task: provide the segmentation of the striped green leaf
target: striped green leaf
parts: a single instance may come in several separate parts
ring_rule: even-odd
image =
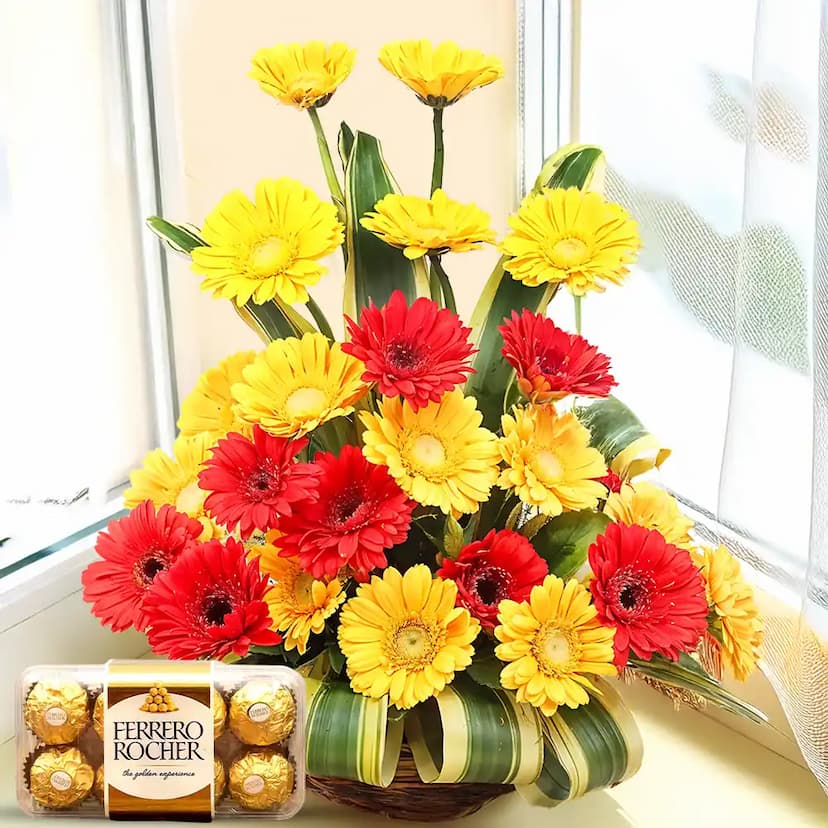
[[[372,135],[358,131],[351,140],[347,132],[341,136],[340,151],[347,152],[345,179],[346,224],[348,261],[346,270],[343,311],[353,319],[372,299],[377,306],[384,305],[394,290],[401,290],[410,304],[419,296],[429,296],[427,269],[422,258],[415,261],[407,260],[401,250],[388,245],[360,225],[359,221],[382,198],[391,193],[398,193],[399,189],[383,157],[379,141]]]
[[[543,719],[544,729],[544,758],[541,773],[532,784],[517,787],[522,796],[534,805],[554,806],[562,802],[580,797],[591,791],[612,786],[634,775],[640,767],[643,753],[643,747],[640,734],[633,718],[618,694],[607,681],[596,680],[600,695],[593,695],[589,704],[573,709],[561,707],[554,716]]]
[[[436,697],[413,708],[406,717],[406,737],[412,751],[420,778],[425,782],[474,782],[528,784],[540,773],[543,753],[540,718],[533,707],[517,703],[514,694],[480,685],[463,677],[459,677]]]
[[[599,399],[585,399],[575,406],[574,412],[580,421],[589,429],[591,436],[591,445],[600,451],[611,470],[624,479],[630,479],[660,466],[671,455],[671,450],[662,446],[654,435],[650,434],[633,412],[617,398],[611,396]]]
[[[308,676],[306,680],[308,696],[306,731],[307,759],[307,772],[313,776],[350,779],[381,787],[387,787],[394,777],[399,758],[403,733],[403,720],[389,718],[388,697],[378,700],[354,693],[345,681],[318,681]]]
[[[304,333],[315,330],[313,326],[289,305],[277,298],[259,306],[250,299],[242,308],[231,302],[241,318],[267,343],[275,339],[291,336],[301,337]],[[197,229],[180,224],[175,224],[157,216],[152,216],[147,219],[147,226],[175,252],[182,253],[189,256],[196,247],[209,246],[198,234]]]
[[[483,414],[483,425],[492,430],[498,430],[504,406],[504,394],[509,385],[512,369],[501,354],[502,338],[497,329],[512,312],[527,308],[535,312],[544,312],[555,293],[556,285],[531,287],[515,279],[503,268],[508,256],[500,259],[491,275],[475,308],[471,321],[473,336],[479,350],[473,363],[476,373],[470,376],[466,385],[466,393],[477,398],[479,408]],[[535,185],[534,193],[545,187],[587,187],[602,162],[603,152],[597,147],[581,145],[575,146],[570,145],[561,149],[547,160]]]
[[[756,723],[767,723],[768,719],[762,711],[744,702],[724,688],[716,679],[712,677],[689,655],[682,654],[678,663],[669,660],[655,653],[650,661],[632,657],[628,666],[637,673],[673,687],[685,690],[719,707]]]

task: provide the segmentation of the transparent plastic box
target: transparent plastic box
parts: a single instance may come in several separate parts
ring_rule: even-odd
[[[103,665],[46,665],[25,669],[17,686],[17,795],[22,810],[34,816],[54,816],[201,821],[231,816],[288,819],[302,809],[305,793],[305,685],[301,675],[285,666],[153,661],[113,661]]]

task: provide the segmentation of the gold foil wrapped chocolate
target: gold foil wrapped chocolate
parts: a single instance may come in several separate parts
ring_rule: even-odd
[[[296,714],[296,702],[290,690],[273,682],[255,680],[246,683],[231,697],[229,713],[229,727],[238,739],[249,745],[264,746],[275,744],[285,740],[293,730]]]
[[[290,797],[294,787],[294,771],[292,763],[280,753],[270,750],[249,751],[232,762],[229,771],[229,788],[231,797],[244,808],[250,810],[264,810],[284,804]]]
[[[103,764],[96,769],[92,789],[92,793],[99,801],[104,802],[104,771]]]
[[[227,780],[225,768],[223,762],[218,758],[214,758],[214,800],[217,804],[221,800],[225,793]]]
[[[53,809],[63,809],[70,808],[80,803],[89,795],[94,779],[94,771],[80,751],[73,747],[45,748],[36,756],[29,770],[29,786],[33,799],[43,807]]]
[[[94,703],[92,721],[94,730],[103,741],[104,735],[104,693],[100,693],[97,697]]]
[[[39,681],[33,686],[25,701],[25,720],[27,727],[49,745],[67,744],[73,742],[88,723],[89,717],[87,691],[76,681],[55,678]]]
[[[227,710],[227,706],[220,692],[214,688],[212,695],[212,708],[214,724],[214,738],[217,739],[224,733],[226,726]]]

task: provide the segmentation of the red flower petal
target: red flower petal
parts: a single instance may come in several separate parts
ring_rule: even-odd
[[[365,363],[366,370],[362,377],[363,381],[377,384],[381,395],[388,397],[402,396],[415,411],[432,401],[437,402],[445,392],[464,382],[468,374],[474,373],[469,363],[476,349],[467,341],[471,329],[463,326],[457,315],[426,298],[419,298],[409,307],[402,291],[395,291],[382,309],[372,303],[360,313],[359,325],[346,316],[351,341],[342,344],[342,350]]]
[[[541,314],[525,309],[519,317],[516,311],[498,329],[504,339],[503,356],[516,370],[518,386],[524,396],[537,403],[551,402],[572,394],[606,397],[616,382],[609,372],[610,360],[579,335],[567,333]]]
[[[92,613],[115,631],[124,631],[132,626],[142,631],[147,625],[144,603],[146,594],[158,574],[169,567],[183,551],[195,543],[202,530],[201,524],[167,505],[161,506],[157,513],[150,500],[141,503],[126,516],[110,522],[106,530],[99,533],[95,549],[102,560],[90,564],[82,574],[83,599],[92,604]]]
[[[590,587],[601,624],[615,627],[615,663],[620,668],[626,665],[631,649],[638,657],[649,660],[655,652],[677,661],[680,653],[693,651],[707,628],[707,604],[703,579],[687,551],[666,542],[659,532],[640,526],[611,523],[589,548],[589,562],[594,575]]]
[[[329,453],[318,453],[313,461],[320,473],[317,479],[316,497],[296,504],[293,513],[280,521],[280,531],[284,533],[277,541],[283,557],[299,557],[302,568],[318,579],[334,576],[346,565],[359,574],[387,566],[385,550],[403,542],[407,537],[414,505],[391,477],[385,467],[369,463],[356,446],[345,445],[337,457]]]
[[[497,624],[498,603],[508,599],[520,602],[529,598],[532,587],[541,583],[548,573],[548,566],[525,537],[514,531],[506,529],[496,532],[492,530],[481,540],[465,547],[456,560],[446,559],[437,574],[441,578],[455,581],[457,588],[457,606],[465,607],[490,632]]]
[[[276,527],[279,516],[290,514],[295,503],[314,496],[314,479],[319,470],[310,464],[294,462],[296,456],[307,444],[307,439],[287,439],[271,435],[256,425],[251,440],[238,433],[230,433],[216,445],[199,476],[199,487],[210,493],[205,501],[205,508],[212,517],[232,532],[237,526],[242,539],[246,539],[257,530],[264,532]]]
[[[229,537],[225,543],[216,540],[194,546],[182,554],[171,567],[156,579],[145,600],[145,607],[149,622],[148,635],[150,645],[154,652],[174,659],[223,658],[231,653],[244,656],[251,645],[271,646],[281,642],[281,636],[273,630],[269,610],[264,598],[269,587],[267,575],[260,572],[257,558],[247,560],[244,545]]]

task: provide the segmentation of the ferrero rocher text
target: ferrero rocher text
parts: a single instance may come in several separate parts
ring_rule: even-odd
[[[199,741],[204,733],[203,725],[197,721],[184,722],[180,721],[117,721],[115,725],[114,758],[135,761],[145,760],[154,761],[167,760],[180,761],[203,760],[204,756],[199,751]]]

